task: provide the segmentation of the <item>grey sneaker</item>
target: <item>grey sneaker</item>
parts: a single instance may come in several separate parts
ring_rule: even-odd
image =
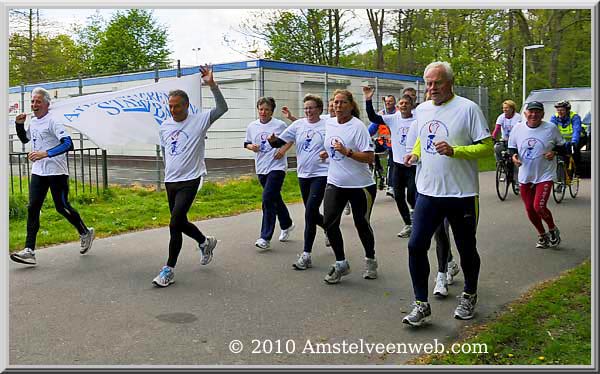
[[[158,287],[166,287],[173,283],[174,283],[174,270],[172,269],[168,266],[164,266],[161,270],[159,274],[154,278],[155,279],[151,282]]]
[[[412,231],[412,225],[405,225],[401,231],[396,235],[401,238],[409,238]]]
[[[409,325],[414,326],[420,326],[427,322],[429,322],[431,314],[431,309],[429,303],[425,302],[416,301],[412,304],[414,309],[407,315],[403,318],[402,322]]]
[[[288,240],[291,232],[295,229],[295,225],[293,222],[287,229],[281,230],[280,237],[279,235],[279,240],[280,242],[284,242]]]
[[[544,233],[538,237],[538,239],[536,243],[536,248],[549,248],[550,246],[550,237],[548,233]]]
[[[560,243],[561,241],[560,232],[558,228],[558,227],[553,228],[555,229],[549,230],[549,246],[552,247],[557,247]]]
[[[88,228],[88,232],[86,234],[80,235],[81,245],[80,255],[81,254],[85,254],[91,249],[93,240],[94,240],[95,236],[95,231],[93,227],[89,227],[91,228]]]
[[[365,258],[365,269],[363,273],[363,278],[366,279],[376,279],[377,277],[377,272],[378,264],[376,259]]]
[[[201,254],[201,262],[200,260],[201,265],[207,265],[212,261],[213,257],[213,252],[218,243],[217,239],[212,236],[206,236],[205,242],[203,244],[199,245],[199,249]]]
[[[351,208],[350,203],[347,203],[344,209],[344,214],[346,215],[350,215],[351,211]]]
[[[270,248],[270,242],[267,240],[262,238],[258,238],[254,245],[262,250],[266,250]]]
[[[309,255],[305,255],[304,253],[299,255],[297,261],[292,265],[294,269],[299,270],[305,270],[312,267],[312,263],[311,256]]]
[[[15,262],[24,264],[29,265],[36,265],[36,259],[34,250],[29,248],[24,248],[23,250],[10,254],[10,259]]]
[[[448,262],[448,267],[446,275],[447,275],[447,284],[450,285],[454,283],[454,277],[460,272],[460,268],[458,264],[453,260],[453,261]]]
[[[438,273],[433,293],[436,296],[442,297],[446,297],[448,294],[448,292],[447,273]]]
[[[477,302],[477,295],[473,294],[471,295],[464,292],[458,297],[459,303],[454,313],[454,318],[462,320],[468,320],[474,318],[474,312],[475,306]]]
[[[332,265],[328,273],[324,279],[325,282],[329,284],[335,284],[340,282],[342,276],[348,275],[350,272],[350,267],[348,261],[343,262],[346,265],[338,265],[337,263]]]

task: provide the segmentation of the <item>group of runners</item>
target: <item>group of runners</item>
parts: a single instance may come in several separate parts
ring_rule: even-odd
[[[414,293],[413,309],[401,321],[418,327],[430,319],[428,249],[435,236],[438,268],[433,294],[441,297],[448,296],[448,288],[461,268],[464,275],[464,287],[453,315],[456,319],[467,320],[473,318],[476,308],[480,261],[476,241],[479,205],[479,188],[477,159],[490,156],[494,150],[493,139],[500,130],[515,164],[520,166],[519,182],[528,217],[539,233],[538,247],[557,246],[560,242],[560,234],[546,205],[556,166],[552,160],[555,153],[566,154],[565,142],[557,125],[543,121],[543,104],[536,102],[527,103],[524,119],[519,122],[513,101],[505,101],[493,135],[481,110],[474,102],[453,93],[454,72],[447,62],[433,62],[423,70],[427,99],[417,106],[415,89],[404,90],[393,113],[375,113],[372,102],[374,88],[366,86],[362,88],[369,121],[389,129],[393,194],[404,227],[397,235],[408,239],[408,262]],[[303,253],[291,264],[296,271],[312,268],[312,251],[319,228],[325,235],[326,245],[332,248],[335,260],[324,277],[326,284],[337,284],[350,273],[350,264],[346,257],[340,224],[344,211],[349,208],[364,251],[363,279],[376,279],[378,275],[374,233],[370,221],[377,190],[370,168],[374,161],[374,143],[367,127],[360,119],[359,104],[349,90],[336,90],[328,103],[328,114],[323,114],[326,103],[317,95],[308,94],[303,99],[304,117],[296,119],[285,106],[281,113],[293,122],[289,125],[273,117],[277,104],[271,97],[261,97],[257,102],[258,119],[248,125],[243,147],[254,153],[256,173],[263,188],[261,228],[255,245],[259,251],[269,250],[278,221],[280,229],[279,241],[286,242],[296,226],[280,194],[287,170],[287,150],[295,145],[299,186],[305,208]],[[166,287],[174,282],[175,270],[184,234],[196,240],[202,266],[209,265],[218,242],[215,237],[205,235],[186,217],[206,173],[205,156],[205,138],[209,127],[229,109],[209,67],[200,67],[202,79],[210,88],[217,104],[209,112],[190,113],[188,95],[179,89],[169,93],[170,117],[158,129],[165,165],[165,184],[171,217],[167,261],[152,282],[158,287]],[[58,211],[66,217],[81,235],[81,254],[88,253],[94,239],[94,229],[86,227],[78,213],[68,204],[68,171],[66,165],[66,153],[74,147],[66,130],[49,115],[50,96],[43,88],[35,88],[32,93],[33,117],[26,131],[24,127],[25,114],[16,117],[17,134],[24,143],[33,142],[28,158],[33,162],[25,248],[10,255],[12,261],[35,266],[35,241],[39,225],[40,209],[49,188]],[[451,228],[460,258],[460,267],[452,258],[448,229]]]

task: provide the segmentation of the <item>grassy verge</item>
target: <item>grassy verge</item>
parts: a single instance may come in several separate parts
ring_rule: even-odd
[[[494,155],[492,155],[482,159],[478,159],[478,163],[479,171],[491,171],[495,170],[496,165],[495,164],[495,159]]]
[[[410,363],[415,364],[444,365],[539,365],[543,364],[560,365],[591,365],[591,262],[587,261],[577,267],[568,271],[556,279],[539,285],[521,299],[509,305],[504,313],[494,321],[486,325],[475,327],[465,332],[465,337],[460,343],[486,343],[488,348],[488,354],[452,354],[423,356]]]
[[[166,192],[143,187],[125,188],[112,185],[109,190],[99,196],[88,193],[70,197],[71,204],[80,214],[86,224],[95,228],[99,238],[130,231],[167,226],[170,218]],[[220,183],[205,182],[188,214],[189,219],[194,221],[217,217],[234,215],[240,213],[260,209],[262,189],[256,177],[247,177]],[[79,236],[67,220],[56,212],[49,193],[43,205],[40,220],[40,229],[37,239],[37,247],[78,240]],[[26,237],[27,189],[23,195],[11,195],[9,201],[10,216],[9,225],[9,251],[22,249]],[[285,202],[296,202],[301,201],[296,172],[288,172],[282,191]]]

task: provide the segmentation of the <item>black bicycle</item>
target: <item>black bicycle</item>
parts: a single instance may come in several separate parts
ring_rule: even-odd
[[[507,150],[501,151],[501,158],[496,163],[496,191],[498,196],[501,201],[505,200],[508,194],[509,187],[512,186],[512,190],[515,195],[519,195],[519,186],[517,178],[518,172],[518,167],[512,162],[511,157]]]
[[[579,189],[580,179],[577,173],[575,162],[573,156],[569,154],[566,161],[563,157],[557,156],[557,177],[553,184],[553,197],[556,203],[561,203],[564,198],[567,187],[568,186],[571,197],[576,199]]]

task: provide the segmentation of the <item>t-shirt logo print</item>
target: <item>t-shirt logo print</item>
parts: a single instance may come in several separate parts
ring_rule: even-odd
[[[406,140],[409,129],[408,127],[402,127],[398,129],[398,134],[400,138],[400,144],[404,146],[406,145]]]
[[[437,154],[435,147],[435,143],[443,140],[447,140],[449,133],[446,125],[439,121],[435,120],[430,121],[426,122],[422,129],[426,131],[426,143],[425,152],[432,154]]]
[[[32,136],[33,150],[36,151],[38,150],[38,146],[39,148],[43,142],[44,139],[41,132],[39,131],[34,130],[31,134]]]
[[[272,148],[268,142],[267,138],[268,138],[270,134],[266,132],[265,132],[258,134],[259,144],[259,151],[263,153],[265,153],[269,152]]]
[[[522,149],[524,149],[524,158],[527,159],[532,160],[539,157],[543,156],[544,145],[542,141],[538,139],[534,138],[526,138],[522,144]]]
[[[317,131],[310,129],[302,134],[301,138],[305,138],[299,150],[303,152],[310,152],[314,147],[320,143],[322,144],[322,140],[323,138],[322,134]]]
[[[336,151],[335,146],[336,141],[344,145],[344,144],[341,138],[337,137],[332,137],[329,142],[330,146],[329,153],[330,158],[337,161],[341,160],[346,157],[340,152]]]
[[[185,132],[180,130],[176,130],[170,134],[168,138],[169,140],[169,147],[168,149],[171,155],[175,156],[181,154],[186,149],[189,136]]]

